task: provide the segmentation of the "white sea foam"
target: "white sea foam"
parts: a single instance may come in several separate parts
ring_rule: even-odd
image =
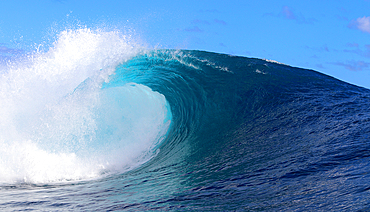
[[[46,52],[36,52],[30,55],[22,62],[15,65],[9,64],[5,72],[0,77],[0,183],[15,183],[19,182],[42,183],[83,179],[99,176],[102,172],[121,171],[141,164],[153,155],[154,148],[164,136],[169,126],[166,101],[164,96],[143,85],[131,83],[120,87],[101,89],[102,82],[107,82],[109,75],[113,74],[116,66],[138,54],[141,48],[119,32],[115,31],[106,32],[101,30],[80,29],[63,31],[50,49]]]

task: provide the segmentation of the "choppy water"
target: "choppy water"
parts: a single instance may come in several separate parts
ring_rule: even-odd
[[[369,210],[370,112],[370,91],[343,82],[311,70],[296,68],[270,61],[199,51],[171,50],[146,50],[133,45],[130,40],[116,32],[102,32],[84,29],[63,32],[52,48],[47,53],[33,53],[19,63],[9,63],[0,79],[0,210],[55,210],[108,211],[115,210],[144,211],[148,210],[171,211],[193,210],[206,211],[248,210],[311,211]]]

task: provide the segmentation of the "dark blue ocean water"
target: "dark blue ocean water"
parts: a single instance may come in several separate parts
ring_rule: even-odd
[[[152,211],[365,211],[370,210],[370,91],[364,88],[356,87],[312,70],[301,69],[265,60],[199,51],[171,50],[158,50],[139,53],[126,61],[120,62],[99,89],[118,99],[126,86],[137,87],[144,85],[151,89],[148,99],[162,98],[160,94],[165,96],[167,112],[162,115],[161,123],[171,123],[157,141],[138,156],[142,162],[124,170],[102,168],[97,176],[90,177],[51,177],[37,178],[27,172],[14,172],[16,177],[7,177],[0,186],[0,210],[19,211]],[[86,150],[109,155],[116,149],[121,150],[121,144],[111,143],[110,139],[117,139],[116,131],[121,129],[117,125],[132,116],[125,115],[123,119],[114,119],[119,113],[120,104],[125,105],[124,101],[110,101],[117,105],[113,108],[104,106],[105,102],[96,103],[101,109],[92,111],[115,112],[102,120],[93,131],[101,136],[83,134],[82,138],[95,139],[90,145],[99,147],[86,147],[66,135],[63,139],[72,139],[68,150],[76,152],[77,157]],[[143,131],[129,131],[118,138],[135,134],[132,143],[149,131],[150,127]],[[133,111],[143,104],[152,109],[151,99],[130,106]],[[126,154],[145,144],[123,146]],[[86,80],[74,92],[90,89]],[[8,156],[4,164],[18,165]],[[154,123],[140,116],[140,124]],[[123,126],[132,130],[138,129],[135,124]],[[135,102],[135,93],[125,98]],[[57,146],[43,148],[50,152]],[[46,136],[51,141],[54,136]],[[70,149],[77,144],[78,149]],[[38,132],[33,138],[42,135]],[[75,131],[67,135],[76,135]],[[149,158],[141,155],[150,154]],[[91,116],[97,119],[101,116]]]

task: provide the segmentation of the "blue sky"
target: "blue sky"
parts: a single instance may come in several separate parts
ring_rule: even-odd
[[[205,0],[169,1],[159,0],[155,1],[147,0],[124,1],[102,0],[78,0],[74,1],[64,0],[41,0],[35,1],[13,0],[0,2],[0,59],[5,60],[32,51],[41,44],[46,47],[52,44],[57,33],[67,28],[89,27],[94,29],[101,28],[108,30],[119,30],[134,37],[149,48],[174,48],[202,50],[251,57],[271,59],[293,66],[316,70],[359,86],[370,88],[370,0],[342,0],[308,1],[286,0],[277,1],[269,0],[252,1],[246,0],[211,1]]]

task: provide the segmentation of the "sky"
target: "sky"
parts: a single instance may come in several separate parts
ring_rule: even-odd
[[[66,29],[74,29],[80,27],[85,27],[93,29],[101,28],[105,30],[119,30],[123,33],[133,37],[143,45],[149,48],[161,48],[201,50],[257,58],[269,59],[293,66],[315,70],[358,86],[370,88],[370,0],[309,0],[305,1],[289,0],[230,0],[226,1],[216,0],[137,0],[133,1],[125,0],[77,0],[73,1],[65,0],[16,0],[8,1],[2,0],[0,4],[0,61],[5,61],[23,54],[34,51],[39,46],[46,47],[52,45],[57,34]]]

